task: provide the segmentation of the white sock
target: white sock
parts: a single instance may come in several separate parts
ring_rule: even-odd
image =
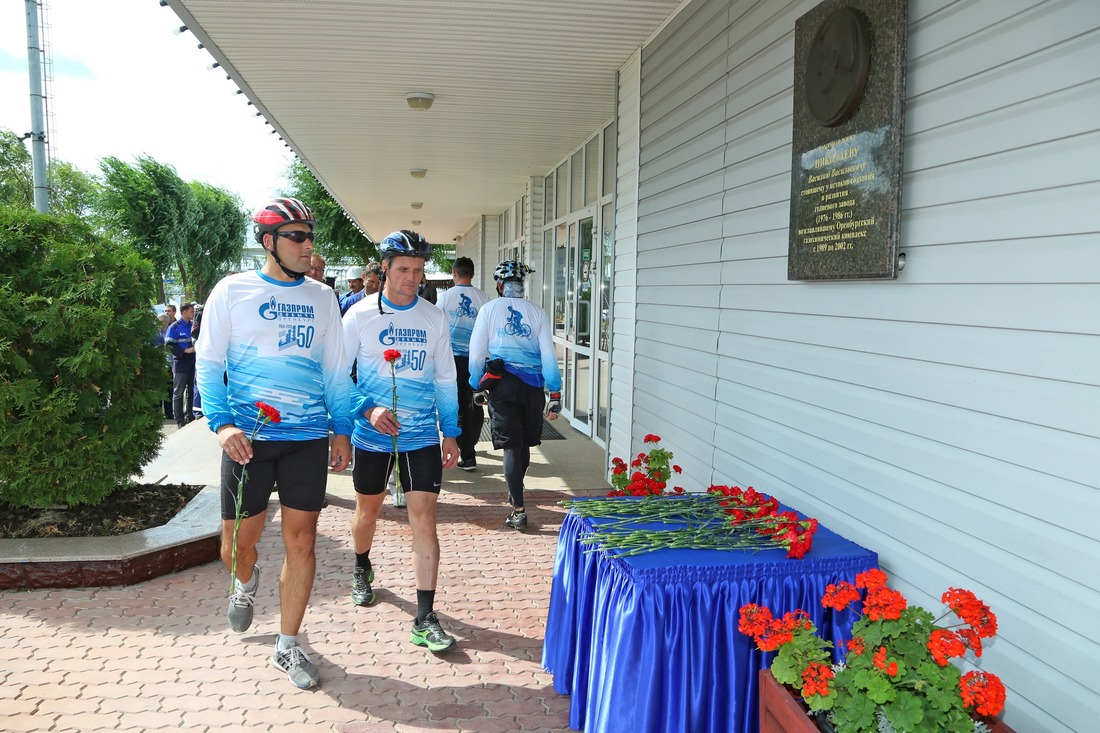
[[[281,633],[277,635],[276,644],[276,651],[284,651],[295,646],[298,646],[297,636],[288,636]]]
[[[239,579],[235,580],[242,590],[252,593],[256,591],[258,587],[258,574],[254,566],[252,577],[247,583],[242,583]]]

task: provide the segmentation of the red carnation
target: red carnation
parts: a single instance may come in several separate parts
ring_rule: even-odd
[[[263,402],[257,401],[255,404],[263,414],[267,420],[273,423],[279,423],[281,420],[281,415],[277,408]]]

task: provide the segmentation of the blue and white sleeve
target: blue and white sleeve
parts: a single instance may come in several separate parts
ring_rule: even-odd
[[[228,403],[227,388],[223,377],[227,367],[227,355],[231,331],[228,303],[224,299],[225,288],[216,286],[205,306],[203,316],[202,337],[196,344],[196,385],[202,400],[203,410],[209,429],[216,433],[221,427],[234,423],[234,417]]]

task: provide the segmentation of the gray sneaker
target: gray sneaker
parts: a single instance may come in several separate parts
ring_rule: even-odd
[[[375,576],[372,568],[369,572],[364,568],[356,567],[353,574],[352,592],[351,597],[354,603],[359,606],[369,606],[374,604],[377,599],[376,594],[372,589],[371,585]]]
[[[415,645],[427,647],[432,652],[437,652],[447,651],[455,645],[455,639],[443,630],[435,612],[430,612],[421,624],[414,623],[410,639]]]
[[[255,566],[253,573],[253,579],[249,584],[251,588],[241,583],[239,579],[234,578],[234,592],[231,597],[228,608],[227,617],[232,630],[238,632],[246,631],[253,621],[255,596],[258,589],[260,573],[259,567]]]
[[[320,680],[319,671],[300,646],[294,646],[281,651],[276,648],[270,660],[272,666],[286,673],[291,682],[300,689],[309,689],[319,684]]]

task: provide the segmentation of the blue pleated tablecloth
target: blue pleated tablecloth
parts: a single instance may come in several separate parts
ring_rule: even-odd
[[[660,550],[624,557],[585,551],[591,547],[578,541],[602,520],[568,513],[559,533],[543,652],[543,667],[554,676],[554,690],[571,696],[570,727],[592,733],[757,733],[757,674],[774,655],[756,651],[751,638],[738,632],[739,609],[746,603],[764,604],[777,616],[800,608],[808,612],[822,636],[835,642],[847,637],[859,611],[853,608],[840,613],[820,607],[820,599],[827,585],[842,580],[854,581],[855,574],[878,566],[876,554],[819,525],[811,551],[801,560],[787,559],[785,551]],[[666,526],[638,523],[638,528]]]

